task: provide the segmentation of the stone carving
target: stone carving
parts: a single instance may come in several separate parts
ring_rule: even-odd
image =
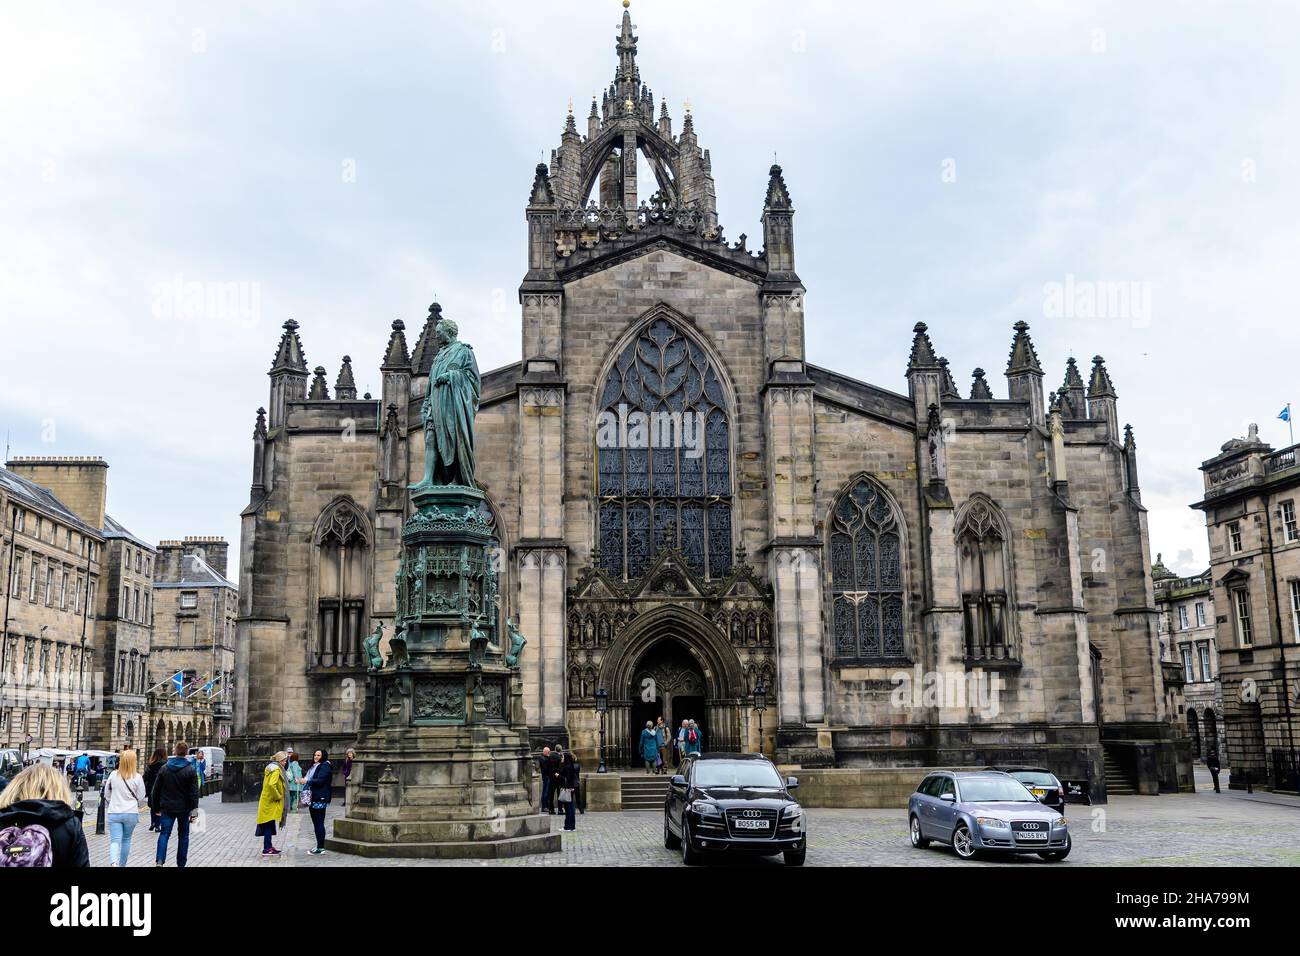
[[[405,637],[405,628],[404,624],[399,624],[389,643],[389,651],[388,666],[403,669],[409,668],[409,659],[407,645]]]
[[[445,318],[436,325],[436,338],[439,348],[434,358],[429,377],[429,390],[421,411],[425,432],[425,465],[423,481],[412,486],[412,490],[424,490],[437,486],[454,485],[474,487],[474,421],[478,407],[481,385],[480,375],[471,346],[457,339],[457,325]]]

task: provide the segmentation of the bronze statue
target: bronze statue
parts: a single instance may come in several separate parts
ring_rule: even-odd
[[[394,635],[390,640],[389,645],[390,655],[388,659],[388,666],[394,666],[400,669],[409,667],[409,659],[405,635],[405,624],[399,623],[396,628]]]
[[[384,624],[380,621],[371,635],[363,641],[363,648],[367,658],[369,671],[379,670],[383,665],[383,657],[379,649],[383,634]]]
[[[456,485],[474,487],[474,421],[479,402],[481,383],[478,367],[471,346],[457,339],[457,324],[444,318],[436,324],[436,340],[439,346],[430,371],[428,392],[421,411],[425,432],[425,467],[422,481],[410,487],[418,490],[440,485]]]
[[[471,627],[470,634],[470,668],[479,669],[485,658],[488,642],[488,635],[481,630],[482,616],[478,615]]]
[[[511,667],[517,666],[523,648],[527,642],[525,637],[521,634],[512,618],[507,618],[507,627],[510,637],[510,649],[505,658],[507,664]]]

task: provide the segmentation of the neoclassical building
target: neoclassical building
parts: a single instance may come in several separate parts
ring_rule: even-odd
[[[1147,536],[1132,430],[1121,426],[1115,389],[1099,356],[1087,384],[1070,358],[1061,389],[1049,391],[1025,322],[1012,328],[1001,397],[978,367],[965,397],[924,324],[899,348],[900,392],[809,364],[804,353],[804,289],[795,265],[795,206],[780,167],[771,167],[759,243],[723,235],[710,160],[688,111],[680,129],[641,78],[632,21],[624,12],[613,78],[580,127],[571,110],[549,164],[538,165],[527,198],[528,261],[519,293],[522,315],[521,362],[484,373],[477,422],[477,479],[488,496],[501,545],[499,614],[513,616],[528,639],[521,670],[528,721],[537,740],[564,740],[593,758],[598,741],[597,691],[607,691],[606,740],[611,761],[625,760],[645,719],[698,720],[710,749],[758,748],[802,766],[981,765],[998,760],[1043,763],[1102,792],[1104,754],[1141,789],[1186,784],[1187,754],[1166,713]],[[358,397],[348,356],[331,391],[324,366],[309,367],[298,323],[286,322],[270,372],[269,402],[256,418],[251,499],[243,517],[233,754],[263,755],[283,744],[344,746],[354,739],[365,676],[360,640],[394,615],[401,526],[411,512],[405,486],[420,477],[424,441],[419,419],[442,307],[432,306],[412,349],[398,320],[380,362],[382,394]],[[768,694],[761,742],[753,693],[760,680]],[[456,314],[464,340],[476,340],[476,317]]]

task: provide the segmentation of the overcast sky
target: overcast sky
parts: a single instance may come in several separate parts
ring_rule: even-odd
[[[146,540],[219,533],[236,543],[250,480],[251,432],[283,321],[298,319],[309,365],[327,366],[331,388],[343,354],[352,355],[359,389],[374,391],[390,321],[405,319],[412,342],[434,293],[489,369],[520,359],[518,286],[525,270],[525,206],[535,164],[557,144],[570,98],[582,124],[592,94],[612,79],[618,0],[554,0],[548,4],[476,3],[8,3],[0,17],[0,421],[14,454],[99,454],[110,462],[109,512]],[[808,360],[901,393],[913,323],[925,320],[965,394],[978,365],[1002,398],[1013,322],[1029,321],[1050,389],[1061,385],[1066,357],[1104,355],[1119,396],[1120,421],[1134,425],[1153,547],[1179,572],[1198,572],[1207,561],[1197,465],[1255,420],[1276,448],[1290,443],[1277,411],[1295,399],[1300,124],[1294,62],[1300,15],[1290,3],[802,3],[633,0],[642,76],[680,124],[683,99],[691,102],[701,143],[711,150],[721,220],[729,237],[757,236],[768,168],[776,154],[796,205],[797,268],[807,288]],[[171,291],[192,283],[242,283],[242,309],[207,309]],[[1085,295],[1105,287],[1134,293],[1117,317],[1087,307]],[[1077,307],[1062,311],[1055,293],[1069,287]]]

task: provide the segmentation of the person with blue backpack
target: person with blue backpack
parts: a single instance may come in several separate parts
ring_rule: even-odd
[[[73,799],[65,775],[49,765],[37,762],[20,772],[0,794],[0,868],[22,868],[41,867],[68,868],[89,866],[89,853],[83,830],[73,811]]]

